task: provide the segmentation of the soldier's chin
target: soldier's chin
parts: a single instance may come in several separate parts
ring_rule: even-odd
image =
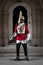
[[[22,23],[24,22],[19,22]]]
[[[20,23],[23,23],[23,21],[20,21]]]

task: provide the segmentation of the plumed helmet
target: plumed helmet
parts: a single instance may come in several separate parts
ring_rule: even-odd
[[[22,19],[24,20],[24,16],[23,15],[19,18]]]
[[[24,20],[25,19],[23,15],[22,16],[22,11],[20,11],[18,22],[19,24],[21,19]]]

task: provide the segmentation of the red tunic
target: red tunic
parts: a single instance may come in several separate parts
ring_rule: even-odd
[[[16,38],[16,40],[21,40],[21,41],[26,39],[27,37],[27,35],[29,32],[27,23],[25,26],[25,33],[21,34],[17,33],[17,27],[18,27],[18,25],[17,23],[14,29],[14,32],[18,34],[17,35]]]

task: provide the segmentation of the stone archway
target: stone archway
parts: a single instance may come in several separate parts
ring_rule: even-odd
[[[20,11],[22,11],[23,16],[25,17],[25,21],[24,21],[27,25],[28,22],[27,17],[28,19],[27,12],[27,11],[25,7],[21,6],[18,6],[14,9],[13,14],[13,31],[14,33],[14,28],[16,24],[17,22],[18,24],[18,20]]]
[[[27,12],[28,19],[28,23],[31,36],[32,39],[32,25],[31,14],[31,10],[29,6],[26,5],[28,4],[20,3],[16,3],[16,4],[12,6],[9,10],[9,22],[8,20],[9,24],[9,38],[10,38],[13,32],[13,12],[16,7],[21,6],[25,8],[26,8]],[[30,25],[29,23],[30,21]]]

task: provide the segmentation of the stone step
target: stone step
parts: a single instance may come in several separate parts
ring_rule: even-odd
[[[43,55],[43,47],[34,47],[27,45],[28,55]],[[16,45],[9,45],[6,47],[0,47],[0,53],[1,53],[4,54],[2,53],[7,54],[16,54]],[[24,52],[22,45],[20,48],[20,54],[23,54]]]

